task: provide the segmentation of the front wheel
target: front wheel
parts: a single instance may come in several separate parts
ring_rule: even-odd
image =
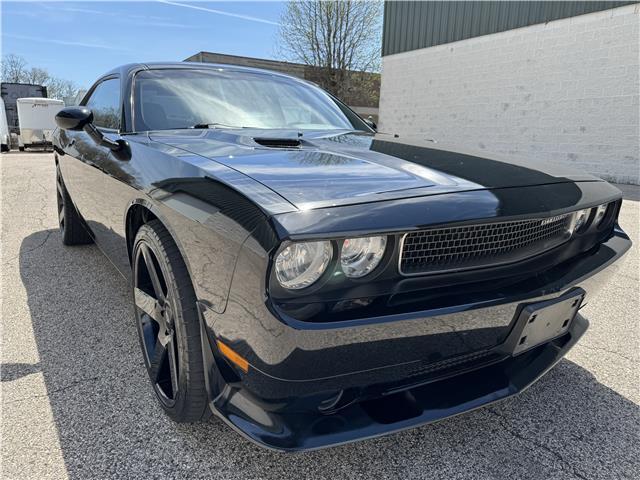
[[[175,243],[168,232],[158,220],[154,220],[140,227],[134,242],[133,257],[133,294],[136,323],[145,365],[155,393],[162,408],[176,422],[192,422],[200,420],[207,415],[208,396],[206,391],[200,334],[200,328],[195,295],[186,266]]]

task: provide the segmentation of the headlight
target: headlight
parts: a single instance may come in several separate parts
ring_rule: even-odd
[[[584,209],[586,210],[581,210],[576,212],[574,218],[573,232],[580,230],[585,224],[588,218],[589,210]]]
[[[301,289],[310,285],[319,279],[326,269],[333,255],[333,250],[330,241],[313,241],[311,242],[305,242],[293,243],[280,252],[277,256],[275,262],[275,270],[277,279],[284,288],[291,289]]]
[[[345,239],[343,243],[341,255],[341,263],[342,269],[346,276],[352,278],[358,278],[366,275],[376,268],[380,262],[384,254],[387,240],[385,236],[375,236],[371,237],[366,237]]]
[[[597,226],[601,223],[605,216],[607,210],[608,204],[602,204],[604,205],[599,205],[595,210],[595,214],[593,222],[593,224]]]

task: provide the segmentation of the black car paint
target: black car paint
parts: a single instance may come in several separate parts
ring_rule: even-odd
[[[575,343],[587,325],[579,319],[566,336],[512,360],[499,350],[513,328],[521,304],[556,297],[574,288],[583,287],[589,297],[604,280],[598,273],[615,262],[631,244],[611,217],[605,230],[593,229],[567,246],[520,264],[433,277],[404,278],[397,275],[397,247],[401,233],[433,225],[550,216],[621,199],[619,190],[593,177],[553,168],[535,169],[512,160],[490,158],[437,143],[370,132],[305,132],[299,148],[273,149],[256,144],[254,137],[298,138],[297,132],[237,130],[186,130],[133,132],[133,87],[136,72],[149,68],[237,68],[210,65],[162,64],[123,66],[102,78],[121,78],[122,130],[100,130],[112,142],[127,141],[131,156],[124,161],[106,146],[98,146],[85,131],[57,130],[54,141],[65,185],[100,248],[126,278],[130,276],[131,223],[143,208],[153,213],[172,234],[190,272],[202,316],[203,349],[213,410],[228,423],[262,445],[288,450],[315,448],[381,434],[455,414],[521,391],[551,366]],[[283,241],[317,238],[339,238],[370,233],[388,233],[392,246],[377,273],[358,282],[336,274],[297,296],[278,287],[269,274],[272,258]],[[219,357],[214,340],[221,338],[252,365],[247,376],[237,371]],[[482,361],[462,363],[446,374],[429,371],[434,366],[470,352],[487,352]],[[407,396],[426,398],[413,389],[432,384],[433,392],[455,392],[470,378],[464,389],[467,393],[405,404]],[[387,409],[407,410],[409,416],[382,421],[361,405],[378,401]],[[485,389],[496,382],[496,371],[504,383],[493,392]],[[524,372],[514,368],[528,363],[536,367]],[[337,397],[336,406],[321,411]]]
[[[465,191],[506,188],[597,180],[588,174],[576,175],[557,167],[543,166],[538,171],[517,163],[486,158],[442,148],[453,148],[421,142],[420,146],[401,144],[391,135],[343,132],[305,132],[301,147],[276,150],[258,145],[253,141],[254,137],[266,135],[260,130],[244,129],[232,131],[204,130],[191,133],[180,130],[149,133],[151,139],[207,158],[211,158],[260,182],[280,195],[299,210],[305,210]],[[267,135],[280,138],[292,132],[272,131]]]

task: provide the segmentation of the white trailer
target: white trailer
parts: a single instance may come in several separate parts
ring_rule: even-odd
[[[0,151],[3,152],[9,151],[11,142],[10,141],[10,136],[8,126],[6,113],[5,108],[4,101],[0,97]]]
[[[20,132],[19,137],[19,149],[24,150],[25,148],[40,147],[48,148],[52,146],[51,138],[52,132],[56,129],[55,116],[64,106],[64,101],[46,98],[18,98],[17,105],[18,120]]]

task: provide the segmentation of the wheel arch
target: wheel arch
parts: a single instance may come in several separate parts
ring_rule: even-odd
[[[185,255],[185,251],[178,236],[167,219],[151,201],[141,198],[132,200],[125,214],[125,232],[128,257],[130,265],[132,262],[133,246],[136,235],[140,227],[152,220],[158,220],[169,233],[177,248],[187,268],[189,275],[193,283],[193,276],[188,257]]]
[[[138,201],[135,201],[130,204],[125,215],[125,231],[128,259],[129,257],[129,263],[132,264],[133,250],[133,243],[136,235],[141,226],[153,219],[157,219],[157,217],[147,203],[142,200]],[[164,226],[165,223],[160,220]]]
[[[203,192],[194,192],[209,195],[196,195],[180,191],[159,198],[137,195],[130,200],[122,219],[125,233],[128,260],[131,264],[135,235],[140,226],[150,219],[155,218],[167,229],[177,246],[186,266],[199,302],[219,314],[225,312],[235,272],[236,263],[244,243],[256,229],[263,231],[267,216],[257,217],[252,210],[247,213],[247,208],[238,208],[238,203],[229,201],[227,188],[222,192],[211,191],[207,189]],[[206,187],[210,186],[207,179]]]

